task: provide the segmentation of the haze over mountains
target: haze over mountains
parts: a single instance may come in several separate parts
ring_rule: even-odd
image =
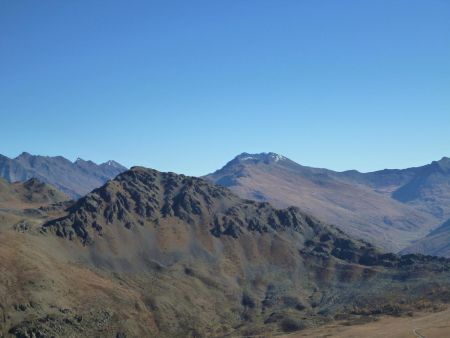
[[[98,165],[91,161],[86,161],[79,158],[74,163],[61,156],[54,157],[33,155],[25,152],[13,159],[0,155],[0,176],[10,182],[20,181],[24,182],[31,178],[36,178],[41,181],[50,184],[75,199],[85,195],[92,190],[102,185],[108,180],[127,169],[127,168],[114,161],[109,161]]]
[[[272,153],[251,154],[243,153],[228,163],[221,169],[204,177],[212,182],[228,187],[241,197],[259,200],[268,201],[279,207],[294,205],[311,214],[327,222],[334,224],[357,238],[364,238],[389,251],[397,251],[406,247],[415,240],[425,236],[450,216],[450,159],[444,158],[421,167],[404,169],[389,169],[366,173],[361,173],[354,170],[339,172],[325,169],[306,167],[298,164],[280,155]]]
[[[274,332],[290,332],[343,319],[348,325],[355,321],[369,321],[381,314],[401,316],[415,310],[434,311],[441,309],[450,298],[450,263],[446,259],[412,255],[402,257],[381,252],[366,242],[353,239],[338,229],[301,212],[297,208],[277,209],[268,203],[240,199],[229,190],[201,179],[134,166],[68,207],[46,206],[40,210],[52,210],[53,214],[43,215],[28,227],[16,227],[13,221],[0,223],[0,255],[1,334],[16,337],[73,336],[128,337],[229,337],[248,335],[270,336]]]

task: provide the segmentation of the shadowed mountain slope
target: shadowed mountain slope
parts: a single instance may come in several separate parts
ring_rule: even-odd
[[[393,192],[392,196],[396,199],[402,202],[407,203],[417,208],[428,212],[442,219],[446,219],[450,218],[450,158],[444,157],[439,161],[435,161],[428,165],[415,169],[415,175],[406,183]]]
[[[279,207],[294,205],[326,222],[334,224],[353,236],[367,240],[389,251],[397,251],[407,246],[414,240],[424,236],[434,227],[440,223],[440,218],[425,208],[419,208],[414,205],[392,198],[391,194],[418,176],[421,171],[420,167],[402,170],[386,170],[364,174],[356,171],[336,172],[329,170],[302,166],[282,156],[273,153],[251,154],[243,153],[228,163],[222,169],[204,177],[214,183],[228,187],[241,197],[269,202]]]
[[[300,212],[297,208],[277,209],[266,203],[242,200],[225,188],[215,186],[201,179],[135,167],[79,200],[67,210],[67,214],[20,234],[9,231],[0,232],[4,257],[0,264],[2,307],[5,320],[0,326],[3,331],[17,337],[36,335],[61,336],[93,336],[218,337],[262,334],[266,336],[274,332],[288,332],[321,325],[337,318],[370,317],[379,314],[400,314],[416,309],[432,309],[449,299],[450,264],[447,260],[417,255],[399,256],[381,253],[368,243],[352,239],[341,231]],[[16,246],[15,255],[7,255],[9,246]]]
[[[402,253],[410,253],[412,252],[425,254],[430,255],[441,256],[450,258],[450,218],[440,226],[431,232],[425,237],[416,241],[411,245],[402,251]]]
[[[36,178],[43,182],[48,183],[75,199],[81,197],[95,188],[101,186],[108,180],[127,169],[114,161],[109,161],[105,163],[98,165],[91,161],[85,161],[81,159],[72,162],[60,156],[54,157],[31,155],[25,152],[13,159],[0,155],[0,176],[10,182],[20,181],[24,182],[32,178]]]

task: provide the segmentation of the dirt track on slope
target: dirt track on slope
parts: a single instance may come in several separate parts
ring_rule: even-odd
[[[382,337],[397,338],[435,338],[450,337],[450,309],[435,313],[418,313],[411,317],[404,317],[400,318],[383,316],[377,321],[371,323],[360,325],[346,326],[345,323],[336,323],[328,325],[318,329],[311,329],[300,332],[281,336],[285,338],[322,337],[351,338],[357,338],[361,337],[368,338]]]

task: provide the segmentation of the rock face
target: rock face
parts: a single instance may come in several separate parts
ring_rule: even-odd
[[[276,209],[268,203],[240,199],[227,189],[213,185],[201,179],[135,167],[77,201],[64,216],[46,222],[41,228],[41,235],[29,239],[47,244],[37,246],[40,257],[50,256],[65,268],[73,265],[74,269],[60,274],[47,285],[45,276],[37,286],[24,282],[23,301],[18,305],[18,311],[3,325],[5,330],[18,337],[25,332],[43,332],[48,335],[71,334],[98,336],[113,336],[119,334],[131,336],[180,337],[212,337],[268,334],[274,331],[292,331],[329,322],[335,317],[370,316],[378,314],[399,314],[419,308],[426,309],[450,299],[450,262],[445,259],[416,255],[400,256],[382,253],[366,242],[353,239],[335,227],[324,224],[294,208]],[[45,300],[44,293],[62,295],[56,300]],[[38,300],[34,307],[28,306],[30,297]],[[15,301],[7,299],[4,303],[6,308]],[[74,279],[78,285],[72,289]],[[20,304],[26,304],[22,312]],[[35,267],[39,271],[45,267]]]
[[[205,176],[206,179],[229,188],[241,197],[262,201],[267,201],[278,207],[297,206],[302,210],[327,222],[336,225],[353,236],[367,240],[389,251],[397,251],[409,245],[415,240],[424,236],[450,216],[449,200],[450,186],[449,159],[445,158],[426,166],[401,170],[384,170],[368,173],[354,171],[337,172],[329,170],[302,166],[282,156],[273,153],[251,154],[243,153],[212,174]]]
[[[36,178],[43,182],[51,184],[74,199],[78,198],[98,187],[102,185],[109,180],[127,169],[116,162],[111,161],[98,165],[91,161],[85,161],[81,159],[72,162],[60,156],[55,157],[41,156],[37,156],[26,153],[25,152],[13,159],[0,155],[0,176],[10,182],[20,181],[24,182],[32,178]]]
[[[117,179],[94,191],[81,199],[69,209],[69,215],[65,218],[56,220],[45,225],[45,227],[56,231],[58,235],[72,239],[78,238],[85,244],[91,243],[93,239],[104,234],[112,224],[119,224],[127,229],[135,228],[148,223],[157,224],[172,217],[191,225],[206,224],[210,226],[209,232],[215,237],[228,236],[236,239],[243,233],[256,232],[260,234],[289,228],[300,233],[311,225],[320,223],[300,213],[298,209],[293,207],[283,210],[275,209],[268,203],[261,203],[248,200],[244,201],[231,193],[228,189],[214,186],[201,179],[168,173],[160,173],[154,170],[135,167],[130,171],[120,175]]]

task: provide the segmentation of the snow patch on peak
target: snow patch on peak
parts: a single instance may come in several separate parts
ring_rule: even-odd
[[[269,153],[268,156],[276,162],[277,162],[281,160],[286,160],[286,157],[283,156],[275,153]]]
[[[258,159],[252,156],[247,156],[245,157],[240,157],[241,162],[242,161],[252,160],[256,160]]]
[[[109,161],[103,163],[100,165],[105,166],[111,167],[113,168],[126,170],[126,168],[119,163],[113,160],[109,160]]]
[[[276,162],[284,160],[288,159],[287,158],[281,155],[271,152],[267,153],[265,153],[253,154],[243,153],[235,158],[241,162],[244,161],[271,161]]]

